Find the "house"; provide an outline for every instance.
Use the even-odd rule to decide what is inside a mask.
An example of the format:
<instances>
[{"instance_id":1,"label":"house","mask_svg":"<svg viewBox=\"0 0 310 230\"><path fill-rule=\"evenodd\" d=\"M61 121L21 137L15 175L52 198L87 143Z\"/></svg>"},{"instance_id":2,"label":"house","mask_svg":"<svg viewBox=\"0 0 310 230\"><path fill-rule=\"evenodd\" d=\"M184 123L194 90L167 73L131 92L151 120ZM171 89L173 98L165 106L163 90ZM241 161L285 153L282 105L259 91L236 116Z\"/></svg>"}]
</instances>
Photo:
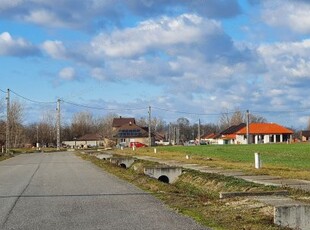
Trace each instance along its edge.
<instances>
[{"instance_id":1,"label":"house","mask_svg":"<svg viewBox=\"0 0 310 230\"><path fill-rule=\"evenodd\" d=\"M105 146L105 141L103 137L99 134L87 134L83 136L70 141L64 141L63 144L72 148L80 148L95 147Z\"/></svg>"},{"instance_id":2,"label":"house","mask_svg":"<svg viewBox=\"0 0 310 230\"><path fill-rule=\"evenodd\" d=\"M154 137L156 146L157 145L170 145L170 142L169 142L165 133L155 132L154 133Z\"/></svg>"},{"instance_id":3,"label":"house","mask_svg":"<svg viewBox=\"0 0 310 230\"><path fill-rule=\"evenodd\" d=\"M141 127L137 125L134 118L125 118L119 117L121 118L114 118L112 125L113 133L113 137L117 139L117 144L122 145L127 147L136 146L136 147L141 146L148 146L149 144L149 136L148 127ZM151 142L152 146L155 143L154 134L152 134L151 137Z\"/></svg>"},{"instance_id":4,"label":"house","mask_svg":"<svg viewBox=\"0 0 310 230\"><path fill-rule=\"evenodd\" d=\"M301 133L301 138L303 142L310 141L310 130L303 130Z\"/></svg>"},{"instance_id":5,"label":"house","mask_svg":"<svg viewBox=\"0 0 310 230\"><path fill-rule=\"evenodd\" d=\"M224 130L219 134L214 137L215 143L220 144L240 144L236 141L237 137L236 133L247 126L246 125L245 123L240 123L242 124L236 125L230 126L230 127Z\"/></svg>"},{"instance_id":6,"label":"house","mask_svg":"<svg viewBox=\"0 0 310 230\"><path fill-rule=\"evenodd\" d=\"M291 142L292 138L293 131L275 123L253 123L249 124L249 139L250 137L249 143L259 144L260 143L276 143ZM247 128L246 126L236 132L236 142L242 144L246 144L247 142Z\"/></svg>"},{"instance_id":7,"label":"house","mask_svg":"<svg viewBox=\"0 0 310 230\"><path fill-rule=\"evenodd\" d=\"M201 142L205 142L207 144L217 144L217 142L215 138L217 135L218 134L212 133L210 134L205 134L200 137Z\"/></svg>"},{"instance_id":8,"label":"house","mask_svg":"<svg viewBox=\"0 0 310 230\"><path fill-rule=\"evenodd\" d=\"M130 123L132 124L136 124L135 119L136 118L124 118L120 116L119 118L114 118L112 122L112 130L115 131L121 127L122 126Z\"/></svg>"}]
</instances>

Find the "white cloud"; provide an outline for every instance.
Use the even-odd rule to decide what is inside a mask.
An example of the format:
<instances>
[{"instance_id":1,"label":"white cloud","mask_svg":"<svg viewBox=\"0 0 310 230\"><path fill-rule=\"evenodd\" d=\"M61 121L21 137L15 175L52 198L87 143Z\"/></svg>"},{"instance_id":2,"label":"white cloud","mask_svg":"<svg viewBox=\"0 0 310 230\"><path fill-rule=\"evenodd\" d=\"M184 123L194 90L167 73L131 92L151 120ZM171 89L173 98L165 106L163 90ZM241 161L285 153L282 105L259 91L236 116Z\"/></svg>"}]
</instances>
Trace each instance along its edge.
<instances>
[{"instance_id":1,"label":"white cloud","mask_svg":"<svg viewBox=\"0 0 310 230\"><path fill-rule=\"evenodd\" d=\"M22 38L18 38L14 39L8 32L3 32L0 36L0 55L3 56L12 56L23 57L27 56L36 55L38 54L38 49L33 45L29 42Z\"/></svg>"},{"instance_id":2,"label":"white cloud","mask_svg":"<svg viewBox=\"0 0 310 230\"><path fill-rule=\"evenodd\" d=\"M128 57L142 54L156 49L165 50L169 49L173 51L172 47L178 45L185 45L199 43L203 40L204 36L217 32L221 29L219 23L213 20L206 20L196 15L190 14L185 14L175 18L163 17L159 20L148 20L141 23L136 27L122 30L118 30L109 35L105 33L103 33L93 39L91 45L96 52L113 57Z\"/></svg>"},{"instance_id":3,"label":"white cloud","mask_svg":"<svg viewBox=\"0 0 310 230\"><path fill-rule=\"evenodd\" d=\"M76 78L76 73L74 68L70 67L65 67L67 68L63 68L59 73L59 77L64 80L72 80Z\"/></svg>"},{"instance_id":4,"label":"white cloud","mask_svg":"<svg viewBox=\"0 0 310 230\"><path fill-rule=\"evenodd\" d=\"M54 1L46 0L2 0L0 4L1 16L7 19L15 19L28 22L47 27L56 27L92 30L94 26L98 26L115 25L120 26L122 21L128 13L143 18L147 18L150 16L164 15L168 12L177 12L181 9L196 13L204 17L213 18L231 18L241 13L241 8L237 0L209 0L201 4L201 1L157 0L146 0L148 1L134 0L119 1L111 0L61 0L57 1L56 5Z\"/></svg>"},{"instance_id":5,"label":"white cloud","mask_svg":"<svg viewBox=\"0 0 310 230\"><path fill-rule=\"evenodd\" d=\"M290 82L298 82L298 78L303 79L310 79L310 59L309 55L310 49L310 39L309 39L298 42L287 42L277 43L273 44L261 45L258 50L263 58L265 63L269 70L272 75L283 78ZM273 79L276 81L278 79Z\"/></svg>"},{"instance_id":6,"label":"white cloud","mask_svg":"<svg viewBox=\"0 0 310 230\"><path fill-rule=\"evenodd\" d=\"M62 59L66 58L66 49L64 45L61 41L45 41L42 45L42 49L49 55L54 58L58 59Z\"/></svg>"},{"instance_id":7,"label":"white cloud","mask_svg":"<svg viewBox=\"0 0 310 230\"><path fill-rule=\"evenodd\" d=\"M47 25L50 27L70 27L71 25L70 20L69 22L67 21L61 20L53 11L49 11L44 9L38 9L30 12L29 15L27 15L23 16L22 20L28 22L29 22L40 25Z\"/></svg>"},{"instance_id":8,"label":"white cloud","mask_svg":"<svg viewBox=\"0 0 310 230\"><path fill-rule=\"evenodd\" d=\"M292 31L303 34L306 34L310 32L310 4L305 1L300 1L278 0L274 0L270 1L265 1L263 5L263 13L262 15L264 22L272 26L288 28Z\"/></svg>"}]
</instances>

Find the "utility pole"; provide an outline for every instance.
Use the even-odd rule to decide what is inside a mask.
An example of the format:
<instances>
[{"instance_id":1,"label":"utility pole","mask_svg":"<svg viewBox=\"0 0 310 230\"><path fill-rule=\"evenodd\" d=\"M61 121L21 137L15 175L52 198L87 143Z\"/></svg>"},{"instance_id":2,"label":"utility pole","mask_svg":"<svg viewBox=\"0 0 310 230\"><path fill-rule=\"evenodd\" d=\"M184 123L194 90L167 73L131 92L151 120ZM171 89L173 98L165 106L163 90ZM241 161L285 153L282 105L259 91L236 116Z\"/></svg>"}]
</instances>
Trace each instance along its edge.
<instances>
[{"instance_id":1,"label":"utility pole","mask_svg":"<svg viewBox=\"0 0 310 230\"><path fill-rule=\"evenodd\" d=\"M150 148L152 144L151 135L151 106L149 106L149 112L148 110L149 117L149 121L148 132L149 146Z\"/></svg>"},{"instance_id":2,"label":"utility pole","mask_svg":"<svg viewBox=\"0 0 310 230\"><path fill-rule=\"evenodd\" d=\"M197 133L198 139L198 145L200 145L201 140L201 136L200 123L200 118L198 121L198 135Z\"/></svg>"},{"instance_id":3,"label":"utility pole","mask_svg":"<svg viewBox=\"0 0 310 230\"><path fill-rule=\"evenodd\" d=\"M10 153L9 152L10 144L10 89L7 89L7 98L6 96L7 104L7 113L6 130L6 154Z\"/></svg>"},{"instance_id":4,"label":"utility pole","mask_svg":"<svg viewBox=\"0 0 310 230\"><path fill-rule=\"evenodd\" d=\"M57 102L57 122L56 127L57 125L56 129L57 127L57 150L60 150L60 145L61 147L60 142L60 101L62 100L58 99Z\"/></svg>"},{"instance_id":5,"label":"utility pole","mask_svg":"<svg viewBox=\"0 0 310 230\"><path fill-rule=\"evenodd\" d=\"M249 130L249 110L247 110L246 113L246 132L247 140L247 144L251 144L250 143L249 137L250 139Z\"/></svg>"}]
</instances>

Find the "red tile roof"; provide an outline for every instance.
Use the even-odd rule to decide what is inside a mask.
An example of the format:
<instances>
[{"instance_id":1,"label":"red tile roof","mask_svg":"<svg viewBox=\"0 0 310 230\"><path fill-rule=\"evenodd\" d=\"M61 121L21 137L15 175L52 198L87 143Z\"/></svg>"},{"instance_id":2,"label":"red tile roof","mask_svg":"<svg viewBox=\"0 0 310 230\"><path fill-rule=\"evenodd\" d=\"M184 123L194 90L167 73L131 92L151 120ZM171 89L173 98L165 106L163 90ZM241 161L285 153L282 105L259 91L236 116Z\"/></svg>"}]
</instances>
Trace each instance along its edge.
<instances>
[{"instance_id":1,"label":"red tile roof","mask_svg":"<svg viewBox=\"0 0 310 230\"><path fill-rule=\"evenodd\" d=\"M249 133L252 134L293 134L293 131L277 124L275 123L251 123L249 126ZM246 127L243 128L236 133L238 134L245 135L247 132Z\"/></svg>"},{"instance_id":2,"label":"red tile roof","mask_svg":"<svg viewBox=\"0 0 310 230\"><path fill-rule=\"evenodd\" d=\"M236 138L236 134L228 134L226 135L222 135L222 139L227 140L237 139Z\"/></svg>"},{"instance_id":3,"label":"red tile roof","mask_svg":"<svg viewBox=\"0 0 310 230\"><path fill-rule=\"evenodd\" d=\"M212 134L206 134L202 136L201 135L201 139L212 139L217 135L214 133L210 133Z\"/></svg>"}]
</instances>

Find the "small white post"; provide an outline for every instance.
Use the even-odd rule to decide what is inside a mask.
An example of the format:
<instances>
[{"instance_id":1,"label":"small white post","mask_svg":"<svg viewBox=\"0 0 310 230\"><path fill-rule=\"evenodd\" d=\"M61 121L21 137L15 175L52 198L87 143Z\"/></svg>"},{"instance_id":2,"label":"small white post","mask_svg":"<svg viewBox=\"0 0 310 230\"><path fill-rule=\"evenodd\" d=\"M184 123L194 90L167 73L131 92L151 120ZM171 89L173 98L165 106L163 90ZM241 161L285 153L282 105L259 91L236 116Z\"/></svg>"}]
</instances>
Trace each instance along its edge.
<instances>
[{"instance_id":1,"label":"small white post","mask_svg":"<svg viewBox=\"0 0 310 230\"><path fill-rule=\"evenodd\" d=\"M261 164L260 153L255 153L255 168L257 169L259 169L263 166Z\"/></svg>"},{"instance_id":2,"label":"small white post","mask_svg":"<svg viewBox=\"0 0 310 230\"><path fill-rule=\"evenodd\" d=\"M154 153L156 154L157 153L157 149L155 147L154 149Z\"/></svg>"}]
</instances>

